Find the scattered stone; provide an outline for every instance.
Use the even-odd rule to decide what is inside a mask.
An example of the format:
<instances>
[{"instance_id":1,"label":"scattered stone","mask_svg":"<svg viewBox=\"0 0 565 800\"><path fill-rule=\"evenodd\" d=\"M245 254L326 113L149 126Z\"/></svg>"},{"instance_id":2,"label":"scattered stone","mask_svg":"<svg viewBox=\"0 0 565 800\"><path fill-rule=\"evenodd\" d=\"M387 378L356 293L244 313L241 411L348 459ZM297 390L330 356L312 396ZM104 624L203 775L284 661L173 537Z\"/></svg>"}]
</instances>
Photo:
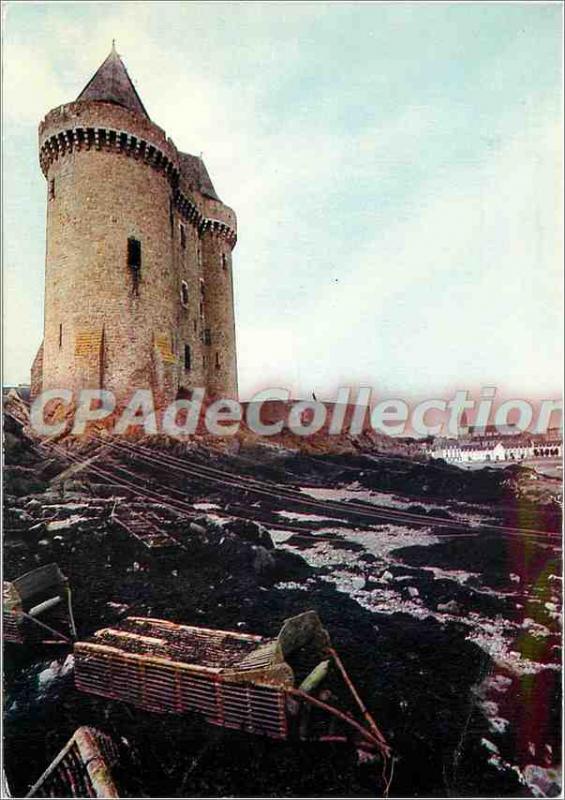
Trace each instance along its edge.
<instances>
[{"instance_id":1,"label":"scattered stone","mask_svg":"<svg viewBox=\"0 0 565 800\"><path fill-rule=\"evenodd\" d=\"M260 545L269 550L274 549L274 543L268 530L258 523L248 520L240 519L236 519L226 524L224 530L237 534L240 538L253 544Z\"/></svg>"},{"instance_id":2,"label":"scattered stone","mask_svg":"<svg viewBox=\"0 0 565 800\"><path fill-rule=\"evenodd\" d=\"M47 524L47 530L50 534L56 531L62 531L69 530L77 526L82 519L79 517L72 516L66 519L53 521Z\"/></svg>"},{"instance_id":3,"label":"scattered stone","mask_svg":"<svg viewBox=\"0 0 565 800\"><path fill-rule=\"evenodd\" d=\"M15 509L14 513L20 522L27 523L33 522L33 518L30 514L23 510Z\"/></svg>"},{"instance_id":4,"label":"scattered stone","mask_svg":"<svg viewBox=\"0 0 565 800\"><path fill-rule=\"evenodd\" d=\"M253 548L255 553L255 557L253 561L253 569L259 576L274 569L276 562L272 554L263 546L257 546Z\"/></svg>"},{"instance_id":5,"label":"scattered stone","mask_svg":"<svg viewBox=\"0 0 565 800\"><path fill-rule=\"evenodd\" d=\"M488 741L485 737L481 738L481 744L492 753L494 753L498 754L499 750L497 746L489 740Z\"/></svg>"},{"instance_id":6,"label":"scattered stone","mask_svg":"<svg viewBox=\"0 0 565 800\"><path fill-rule=\"evenodd\" d=\"M533 790L536 796L547 797L557 797L561 796L562 780L560 772L556 769L542 767L538 765L527 765L523 771L524 778L527 783Z\"/></svg>"},{"instance_id":7,"label":"scattered stone","mask_svg":"<svg viewBox=\"0 0 565 800\"><path fill-rule=\"evenodd\" d=\"M461 609L459 604L455 600L451 600L447 602L442 604L441 603L437 605L437 610L443 613L454 614L456 615L461 613Z\"/></svg>"}]
</instances>

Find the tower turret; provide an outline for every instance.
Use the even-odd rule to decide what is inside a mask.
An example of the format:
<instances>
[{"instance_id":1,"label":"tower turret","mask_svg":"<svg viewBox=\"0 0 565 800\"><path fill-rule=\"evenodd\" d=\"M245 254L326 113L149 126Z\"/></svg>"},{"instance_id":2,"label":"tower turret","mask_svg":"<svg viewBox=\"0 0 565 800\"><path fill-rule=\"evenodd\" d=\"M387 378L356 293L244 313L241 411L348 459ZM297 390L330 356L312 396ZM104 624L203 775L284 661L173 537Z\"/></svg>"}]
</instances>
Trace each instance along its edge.
<instances>
[{"instance_id":1,"label":"tower turret","mask_svg":"<svg viewBox=\"0 0 565 800\"><path fill-rule=\"evenodd\" d=\"M163 130L152 122L114 46L111 52L75 101L51 110L39 126L40 163L48 186L44 340L32 371L32 387L35 394L42 388L107 388L122 398L136 388L152 388L157 400L165 403L195 387L204 387L214 394L232 397L237 395L231 271L231 252L236 242L236 215L219 200L202 160L179 152ZM217 273L217 259L225 272Z\"/></svg>"}]
</instances>

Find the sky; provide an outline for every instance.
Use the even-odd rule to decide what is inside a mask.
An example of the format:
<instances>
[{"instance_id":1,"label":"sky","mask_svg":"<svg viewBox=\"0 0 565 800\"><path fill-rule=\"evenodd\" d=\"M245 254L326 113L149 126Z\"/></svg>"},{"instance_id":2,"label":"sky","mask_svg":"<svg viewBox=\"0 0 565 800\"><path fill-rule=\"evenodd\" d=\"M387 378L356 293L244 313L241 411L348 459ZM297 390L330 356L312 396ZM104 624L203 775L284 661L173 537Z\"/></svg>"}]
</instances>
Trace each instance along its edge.
<instances>
[{"instance_id":1,"label":"sky","mask_svg":"<svg viewBox=\"0 0 565 800\"><path fill-rule=\"evenodd\" d=\"M149 113L183 151L202 154L219 196L238 213L238 242L234 254L239 382L243 400L259 389L283 385L296 397L332 398L338 385L371 386L378 396L440 397L456 388L498 387L507 395L556 397L560 394L562 363L562 118L561 5L556 3L122 2L8 2L4 4L3 79L3 276L4 384L29 383L29 368L42 339L46 188L38 163L37 125L50 108L74 100L110 51L112 38Z\"/></svg>"}]
</instances>

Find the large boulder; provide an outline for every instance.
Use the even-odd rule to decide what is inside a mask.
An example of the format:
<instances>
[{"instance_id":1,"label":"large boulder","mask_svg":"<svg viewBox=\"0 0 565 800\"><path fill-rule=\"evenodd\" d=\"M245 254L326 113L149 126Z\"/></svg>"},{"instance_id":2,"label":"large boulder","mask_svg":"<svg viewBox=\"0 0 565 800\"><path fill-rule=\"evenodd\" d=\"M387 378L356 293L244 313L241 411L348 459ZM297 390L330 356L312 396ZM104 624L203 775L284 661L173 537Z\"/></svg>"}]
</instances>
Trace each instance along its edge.
<instances>
[{"instance_id":1,"label":"large boulder","mask_svg":"<svg viewBox=\"0 0 565 800\"><path fill-rule=\"evenodd\" d=\"M224 526L224 530L233 533L243 540L262 547L269 550L274 549L274 543L268 530L261 525L251 520L239 519L234 519Z\"/></svg>"},{"instance_id":2,"label":"large boulder","mask_svg":"<svg viewBox=\"0 0 565 800\"><path fill-rule=\"evenodd\" d=\"M257 529L247 528L249 538L242 537L240 533L239 520L223 524L205 515L193 520L186 528L181 531L184 545L200 563L213 563L219 570L231 575L239 574L242 578L252 576L261 583L271 583L282 580L305 579L312 574L312 568L298 555L282 549L275 548L268 532L262 526L251 523ZM260 541L267 541L267 546L248 540L256 537Z\"/></svg>"}]
</instances>

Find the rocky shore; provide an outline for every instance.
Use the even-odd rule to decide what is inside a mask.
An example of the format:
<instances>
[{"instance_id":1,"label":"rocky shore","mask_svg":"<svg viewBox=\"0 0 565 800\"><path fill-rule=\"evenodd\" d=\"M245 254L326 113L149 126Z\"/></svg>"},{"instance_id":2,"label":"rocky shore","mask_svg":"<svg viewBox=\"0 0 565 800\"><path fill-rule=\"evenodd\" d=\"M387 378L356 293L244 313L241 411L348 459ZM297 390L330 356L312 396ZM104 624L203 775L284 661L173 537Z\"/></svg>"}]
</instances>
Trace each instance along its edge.
<instances>
[{"instance_id":1,"label":"rocky shore","mask_svg":"<svg viewBox=\"0 0 565 800\"><path fill-rule=\"evenodd\" d=\"M55 561L70 581L79 638L134 614L273 637L284 619L310 608L318 612L364 701L387 736L396 758L390 796L557 796L560 760L561 554L559 537L514 533L517 529L550 533L560 530L559 506L552 494L535 502L520 488L532 479L518 468L467 473L443 464L419 463L405 457L361 451L323 456L256 446L209 450L204 443L185 445L143 441L144 460L90 441L61 442L42 451L25 432L25 421L11 415L5 421L6 461L4 521L4 580L10 580L37 566ZM5 771L13 795L22 797L79 725L93 725L121 742L123 753L118 781L124 796L375 796L374 765L359 763L354 751L341 745L273 741L207 726L198 718L153 715L126 705L82 694L74 689L72 653L65 645L30 647L4 645L5 697ZM175 543L168 549L151 551L117 524L116 517L125 511L149 516ZM126 474L134 475L144 497L125 486ZM190 466L192 477L179 470L176 458Z\"/></svg>"}]
</instances>

